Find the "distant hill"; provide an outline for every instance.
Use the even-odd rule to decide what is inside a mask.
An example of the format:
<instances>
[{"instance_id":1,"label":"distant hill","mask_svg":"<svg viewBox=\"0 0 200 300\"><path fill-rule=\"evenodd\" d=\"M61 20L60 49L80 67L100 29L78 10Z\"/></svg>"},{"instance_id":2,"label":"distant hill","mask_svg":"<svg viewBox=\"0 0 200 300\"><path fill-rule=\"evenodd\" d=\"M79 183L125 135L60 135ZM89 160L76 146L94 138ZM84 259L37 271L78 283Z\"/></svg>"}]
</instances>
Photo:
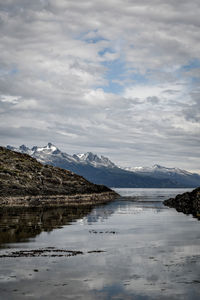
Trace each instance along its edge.
<instances>
[{"instance_id":1,"label":"distant hill","mask_svg":"<svg viewBox=\"0 0 200 300\"><path fill-rule=\"evenodd\" d=\"M186 171L174 168L167 168L157 165L156 165L151 168L128 168L124 169L119 167L107 158L103 156L99 156L90 152L79 154L70 155L59 150L55 145L48 143L45 147L39 147L35 146L30 149L24 145L17 148L11 146L7 146L8 149L19 152L28 154L35 158L40 162L44 164L48 164L69 170L83 176L88 180L96 184L103 184L112 187L142 188L173 188L188 187L192 188L200 185L200 175L191 173Z\"/></svg>"},{"instance_id":2,"label":"distant hill","mask_svg":"<svg viewBox=\"0 0 200 300\"><path fill-rule=\"evenodd\" d=\"M124 169L138 174L139 174L153 178L161 179L162 177L163 179L167 178L171 181L176 182L186 187L196 187L200 185L200 175L195 173L193 173L177 168L170 168L162 166L161 166L157 164L151 167L138 167L126 168Z\"/></svg>"},{"instance_id":3,"label":"distant hill","mask_svg":"<svg viewBox=\"0 0 200 300\"><path fill-rule=\"evenodd\" d=\"M3 147L0 147L0 204L6 204L7 200L12 205L16 205L16 201L21 205L26 205L30 201L37 206L37 204L41 204L44 199L44 203L53 204L53 200L55 205L69 201L73 200L78 203L85 199L90 201L90 196L81 197L84 195L94 195L93 200L104 202L104 197L108 199L117 194L105 186L93 184L82 177L73 173L70 171L48 165L42 164L30 156L24 153L20 153L9 150ZM18 200L14 199L18 196Z\"/></svg>"}]
</instances>

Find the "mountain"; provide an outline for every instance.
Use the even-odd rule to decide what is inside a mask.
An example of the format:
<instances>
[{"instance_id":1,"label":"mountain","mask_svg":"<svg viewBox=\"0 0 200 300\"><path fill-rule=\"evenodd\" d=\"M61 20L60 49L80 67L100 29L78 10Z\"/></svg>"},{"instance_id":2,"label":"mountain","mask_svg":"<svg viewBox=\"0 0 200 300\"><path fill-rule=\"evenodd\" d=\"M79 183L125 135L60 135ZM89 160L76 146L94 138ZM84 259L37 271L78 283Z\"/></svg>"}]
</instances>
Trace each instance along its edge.
<instances>
[{"instance_id":1,"label":"mountain","mask_svg":"<svg viewBox=\"0 0 200 300\"><path fill-rule=\"evenodd\" d=\"M117 167L114 163L110 161L107 157L101 156L100 157L95 154L92 153L92 152L88 152L84 154L74 154L73 157L78 160L77 161L81 163L85 163L91 165L95 167L100 167L113 168Z\"/></svg>"},{"instance_id":2,"label":"mountain","mask_svg":"<svg viewBox=\"0 0 200 300\"><path fill-rule=\"evenodd\" d=\"M126 170L139 173L148 174L153 174L151 173L158 174L170 174L175 173L183 175L188 175L193 174L187 171L183 170L182 170L178 168L169 168L156 164L151 167L129 167L123 168Z\"/></svg>"},{"instance_id":3,"label":"mountain","mask_svg":"<svg viewBox=\"0 0 200 300\"><path fill-rule=\"evenodd\" d=\"M117 194L105 186L93 184L85 179L81 176L75 174L70 171L48 165L44 165L25 153L19 153L0 146L0 206L4 206L8 205L15 206L41 206L75 204L89 204L107 202ZM48 145L44 150L48 153L48 155L56 150L52 146ZM29 151L31 150L24 146L19 151ZM44 151L37 147L37 151L43 152Z\"/></svg>"},{"instance_id":4,"label":"mountain","mask_svg":"<svg viewBox=\"0 0 200 300\"><path fill-rule=\"evenodd\" d=\"M150 168L137 167L133 168L121 168L116 165L107 158L103 156L99 156L90 152L79 154L70 155L59 150L55 145L48 143L45 147L39 147L35 146L30 149L24 145L17 148L11 146L7 146L8 149L19 152L28 154L35 158L41 163L48 164L69 170L83 176L88 180L96 184L103 184L110 187L145 188L168 188L191 187L196 187L200 185L200 175L191 173L186 171L174 168L167 168L157 165Z\"/></svg>"},{"instance_id":5,"label":"mountain","mask_svg":"<svg viewBox=\"0 0 200 300\"><path fill-rule=\"evenodd\" d=\"M73 163L77 163L83 165L89 165L95 167L106 167L111 168L118 167L107 158L103 156L97 156L97 155L90 152L88 152L84 154L75 154L72 156L63 152L62 152L55 146L51 143L48 143L46 146L42 147L33 146L31 149L27 147L24 145L22 145L18 148L8 145L6 148L10 150L18 152L27 154L35 158L39 161L43 163L47 163L48 160L49 164L53 159L58 158L65 160L66 162Z\"/></svg>"},{"instance_id":6,"label":"mountain","mask_svg":"<svg viewBox=\"0 0 200 300\"><path fill-rule=\"evenodd\" d=\"M170 180L178 182L187 187L196 187L200 185L200 176L199 174L191 173L187 171L177 168L168 168L157 164L151 167L139 167L125 168L126 170L139 174L153 178L167 178Z\"/></svg>"}]
</instances>

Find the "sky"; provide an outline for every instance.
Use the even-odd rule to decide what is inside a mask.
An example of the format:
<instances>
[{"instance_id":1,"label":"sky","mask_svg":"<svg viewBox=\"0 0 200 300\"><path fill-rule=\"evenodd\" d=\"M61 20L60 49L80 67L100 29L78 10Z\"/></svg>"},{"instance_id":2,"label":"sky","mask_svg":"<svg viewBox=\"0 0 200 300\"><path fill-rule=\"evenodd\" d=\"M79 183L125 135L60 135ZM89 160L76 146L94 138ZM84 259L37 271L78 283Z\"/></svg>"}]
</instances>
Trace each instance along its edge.
<instances>
[{"instance_id":1,"label":"sky","mask_svg":"<svg viewBox=\"0 0 200 300\"><path fill-rule=\"evenodd\" d=\"M22 144L43 146L50 141L68 154L90 151L108 157L119 166L149 166L159 164L169 167L176 167L200 173L200 157L199 153L200 137L200 0L194 0L109 0L105 1L99 0L0 0L0 144L18 146Z\"/></svg>"}]
</instances>

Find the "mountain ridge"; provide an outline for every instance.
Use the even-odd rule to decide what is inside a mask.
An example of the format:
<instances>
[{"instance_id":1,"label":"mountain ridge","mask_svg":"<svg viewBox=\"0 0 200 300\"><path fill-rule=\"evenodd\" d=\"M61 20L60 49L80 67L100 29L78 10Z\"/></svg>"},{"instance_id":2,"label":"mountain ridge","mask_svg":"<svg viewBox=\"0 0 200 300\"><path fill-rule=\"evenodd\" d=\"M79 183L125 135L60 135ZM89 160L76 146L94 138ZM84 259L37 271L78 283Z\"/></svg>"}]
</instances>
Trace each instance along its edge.
<instances>
[{"instance_id":1,"label":"mountain ridge","mask_svg":"<svg viewBox=\"0 0 200 300\"><path fill-rule=\"evenodd\" d=\"M83 176L88 180L93 182L93 183L106 185L110 187L139 187L144 188L169 187L196 187L200 185L200 175L176 168L169 168L161 166L157 164L152 167L137 167L123 168L118 166L106 157L97 155L90 152L70 155L64 152L63 152L50 142L44 147L33 146L31 149L22 144L19 148L11 146L7 146L8 149L19 152L28 154L35 158L41 163L48 164L70 170L78 174Z\"/></svg>"},{"instance_id":2,"label":"mountain ridge","mask_svg":"<svg viewBox=\"0 0 200 300\"><path fill-rule=\"evenodd\" d=\"M183 170L179 168L172 167L168 167L162 166L158 164L156 164L151 167L127 167L123 168L123 169L135 172L145 173L156 172L172 172L181 174L186 175L190 175L194 174L199 175L198 173L194 173L184 170Z\"/></svg>"}]
</instances>

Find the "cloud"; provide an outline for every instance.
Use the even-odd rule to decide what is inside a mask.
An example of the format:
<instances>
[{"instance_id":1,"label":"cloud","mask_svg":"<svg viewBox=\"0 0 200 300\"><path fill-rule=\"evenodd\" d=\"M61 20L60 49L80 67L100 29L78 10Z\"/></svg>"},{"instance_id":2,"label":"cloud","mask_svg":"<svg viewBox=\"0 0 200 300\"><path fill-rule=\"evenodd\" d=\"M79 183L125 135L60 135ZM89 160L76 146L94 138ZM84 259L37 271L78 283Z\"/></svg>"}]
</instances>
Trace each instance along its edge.
<instances>
[{"instance_id":1,"label":"cloud","mask_svg":"<svg viewBox=\"0 0 200 300\"><path fill-rule=\"evenodd\" d=\"M199 94L200 65L199 17L200 5L198 0L176 2L159 0L141 1L120 0L103 2L98 0L88 1L39 0L28 2L24 0L0 1L0 34L1 44L0 67L0 82L1 144L43 144L51 140L62 149L71 153L89 150L110 156L116 163L127 165L149 165L156 163L199 171L197 152L199 132L200 107Z\"/></svg>"}]
</instances>

